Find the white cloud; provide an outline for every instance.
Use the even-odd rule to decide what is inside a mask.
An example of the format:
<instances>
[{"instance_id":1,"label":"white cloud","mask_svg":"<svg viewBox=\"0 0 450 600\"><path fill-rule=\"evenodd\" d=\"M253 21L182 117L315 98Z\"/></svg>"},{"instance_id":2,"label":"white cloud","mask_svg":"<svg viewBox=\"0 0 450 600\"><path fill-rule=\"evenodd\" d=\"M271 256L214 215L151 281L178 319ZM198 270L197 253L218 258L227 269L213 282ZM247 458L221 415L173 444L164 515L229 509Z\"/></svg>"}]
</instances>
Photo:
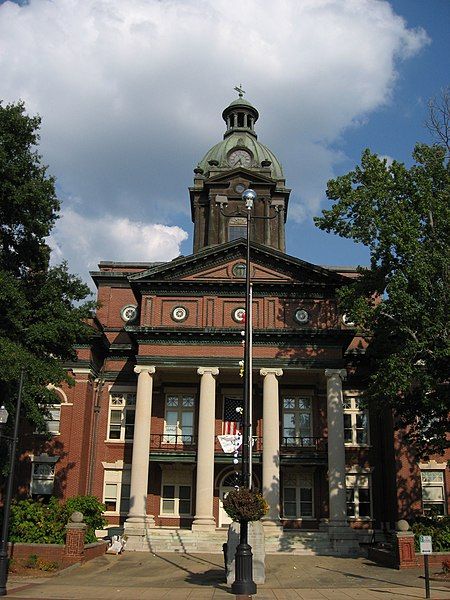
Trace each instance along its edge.
<instances>
[{"instance_id":1,"label":"white cloud","mask_svg":"<svg viewBox=\"0 0 450 600\"><path fill-rule=\"evenodd\" d=\"M173 0L164 2L159 0L32 0L22 8L8 1L0 6L0 67L4 100L25 99L30 112L39 112L43 118L41 149L52 173L56 174L67 207L73 206L70 197L79 196L83 215L97 219L105 212L117 219L132 212L144 223L158 221L171 224L189 219L189 203L186 187L192 183L192 168L225 131L219 114L233 96L232 87L242 81L250 99L260 111L261 118L257 125L258 137L278 154L286 170L289 185L297 192L291 204L297 219L317 208L323 196L324 183L342 157L330 148L347 128L360 125L372 111L389 102L397 75L399 62L414 55L429 41L423 29L410 29L385 0ZM66 245L60 250L72 260Z\"/></svg>"},{"instance_id":2,"label":"white cloud","mask_svg":"<svg viewBox=\"0 0 450 600\"><path fill-rule=\"evenodd\" d=\"M67 255L71 256L71 271L81 275L85 281L89 280L88 270L97 270L98 263L102 260L107 260L128 262L154 262L171 260L180 254L180 245L188 236L187 232L177 226L168 227L164 225L138 222L122 217L105 216L97 218L84 216L69 208L62 211L56 227L49 240L49 244L52 249L52 258L54 263L58 263Z\"/></svg>"}]
</instances>

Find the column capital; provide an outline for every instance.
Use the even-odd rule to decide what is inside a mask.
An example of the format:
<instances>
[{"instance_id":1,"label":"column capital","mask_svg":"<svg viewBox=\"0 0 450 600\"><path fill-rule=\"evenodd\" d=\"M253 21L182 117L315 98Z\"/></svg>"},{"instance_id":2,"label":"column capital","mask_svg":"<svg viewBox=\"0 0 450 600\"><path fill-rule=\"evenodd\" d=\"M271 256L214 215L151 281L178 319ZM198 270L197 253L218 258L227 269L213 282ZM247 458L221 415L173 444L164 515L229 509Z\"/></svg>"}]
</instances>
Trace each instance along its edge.
<instances>
[{"instance_id":1,"label":"column capital","mask_svg":"<svg viewBox=\"0 0 450 600\"><path fill-rule=\"evenodd\" d=\"M219 373L219 368L217 367L199 367L197 370L197 374L202 376L205 374L209 373L213 376L217 376Z\"/></svg>"},{"instance_id":2,"label":"column capital","mask_svg":"<svg viewBox=\"0 0 450 600\"><path fill-rule=\"evenodd\" d=\"M335 377L339 377L343 380L347 377L347 373L346 369L326 369L325 372L325 376L328 378Z\"/></svg>"},{"instance_id":3,"label":"column capital","mask_svg":"<svg viewBox=\"0 0 450 600\"><path fill-rule=\"evenodd\" d=\"M143 373L141 372L146 372L150 375L154 374L156 370L155 366L140 365L136 365L134 368L134 372L138 374Z\"/></svg>"},{"instance_id":4,"label":"column capital","mask_svg":"<svg viewBox=\"0 0 450 600\"><path fill-rule=\"evenodd\" d=\"M261 369L260 370L260 375L264 377L268 375L273 375L277 377L279 377L283 375L283 370L280 368L263 368Z\"/></svg>"}]
</instances>

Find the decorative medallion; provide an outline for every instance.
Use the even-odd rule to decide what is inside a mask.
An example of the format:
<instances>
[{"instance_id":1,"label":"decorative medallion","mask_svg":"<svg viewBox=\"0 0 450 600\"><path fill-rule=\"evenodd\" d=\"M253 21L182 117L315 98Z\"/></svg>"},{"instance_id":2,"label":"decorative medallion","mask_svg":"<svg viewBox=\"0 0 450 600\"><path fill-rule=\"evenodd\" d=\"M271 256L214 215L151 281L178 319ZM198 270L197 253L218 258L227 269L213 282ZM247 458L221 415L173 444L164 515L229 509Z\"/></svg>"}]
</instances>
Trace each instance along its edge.
<instances>
[{"instance_id":1,"label":"decorative medallion","mask_svg":"<svg viewBox=\"0 0 450 600\"><path fill-rule=\"evenodd\" d=\"M189 314L188 309L182 306L177 306L172 310L171 317L174 321L179 322L186 320Z\"/></svg>"},{"instance_id":2,"label":"decorative medallion","mask_svg":"<svg viewBox=\"0 0 450 600\"><path fill-rule=\"evenodd\" d=\"M236 192L241 194L246 188L245 184L239 183L234 188Z\"/></svg>"},{"instance_id":3,"label":"decorative medallion","mask_svg":"<svg viewBox=\"0 0 450 600\"><path fill-rule=\"evenodd\" d=\"M240 278L245 278L246 274L246 264L244 263L237 263L233 265L232 269L232 273L235 277Z\"/></svg>"},{"instance_id":4,"label":"decorative medallion","mask_svg":"<svg viewBox=\"0 0 450 600\"><path fill-rule=\"evenodd\" d=\"M128 304L123 307L120 312L121 317L124 322L130 322L135 320L137 316L137 307L136 305Z\"/></svg>"},{"instance_id":5,"label":"decorative medallion","mask_svg":"<svg viewBox=\"0 0 450 600\"><path fill-rule=\"evenodd\" d=\"M355 322L350 319L347 314L343 314L342 318L343 324L349 327L353 327L355 326Z\"/></svg>"},{"instance_id":6,"label":"decorative medallion","mask_svg":"<svg viewBox=\"0 0 450 600\"><path fill-rule=\"evenodd\" d=\"M239 323L243 322L245 318L245 308L241 307L240 307L233 310L232 315L233 320Z\"/></svg>"},{"instance_id":7,"label":"decorative medallion","mask_svg":"<svg viewBox=\"0 0 450 600\"><path fill-rule=\"evenodd\" d=\"M308 322L309 318L308 312L305 310L300 308L295 311L294 316L295 321L300 324L304 324Z\"/></svg>"}]
</instances>

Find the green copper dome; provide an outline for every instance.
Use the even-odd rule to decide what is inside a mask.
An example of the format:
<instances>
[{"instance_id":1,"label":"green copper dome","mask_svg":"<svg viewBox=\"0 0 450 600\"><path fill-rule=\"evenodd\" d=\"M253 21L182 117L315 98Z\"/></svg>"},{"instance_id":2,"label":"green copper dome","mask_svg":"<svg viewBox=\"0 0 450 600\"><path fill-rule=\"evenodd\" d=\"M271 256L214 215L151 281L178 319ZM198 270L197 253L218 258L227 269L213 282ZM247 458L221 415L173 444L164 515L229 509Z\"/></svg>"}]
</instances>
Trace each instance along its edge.
<instances>
[{"instance_id":1,"label":"green copper dome","mask_svg":"<svg viewBox=\"0 0 450 600\"><path fill-rule=\"evenodd\" d=\"M210 149L199 163L196 172L202 172L207 176L211 170L220 171L241 166L249 170L257 170L266 174L275 180L284 180L282 165L268 147L258 141L254 129L254 125L259 116L257 109L253 107L251 103L241 96L233 101L224 110L222 116L227 125L227 129L224 135L224 139Z\"/></svg>"}]
</instances>

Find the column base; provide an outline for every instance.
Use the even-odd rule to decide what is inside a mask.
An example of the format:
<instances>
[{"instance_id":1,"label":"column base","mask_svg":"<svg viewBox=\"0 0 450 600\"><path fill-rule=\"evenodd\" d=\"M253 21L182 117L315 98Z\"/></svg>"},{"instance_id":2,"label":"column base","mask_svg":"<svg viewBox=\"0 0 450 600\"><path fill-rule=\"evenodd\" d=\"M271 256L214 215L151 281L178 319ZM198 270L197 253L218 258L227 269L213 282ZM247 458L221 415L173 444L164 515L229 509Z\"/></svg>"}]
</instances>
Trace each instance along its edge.
<instances>
[{"instance_id":1,"label":"column base","mask_svg":"<svg viewBox=\"0 0 450 600\"><path fill-rule=\"evenodd\" d=\"M283 531L283 526L280 519L276 518L267 517L262 519L261 520L265 532L266 530L267 534L275 533L282 533Z\"/></svg>"},{"instance_id":2,"label":"column base","mask_svg":"<svg viewBox=\"0 0 450 600\"><path fill-rule=\"evenodd\" d=\"M126 539L126 551L147 551L151 549L150 530L155 529L155 523L153 515L144 515L140 516L132 516L128 517L124 524L124 535Z\"/></svg>"},{"instance_id":3,"label":"column base","mask_svg":"<svg viewBox=\"0 0 450 600\"><path fill-rule=\"evenodd\" d=\"M191 527L192 531L214 531L216 528L216 523L213 517L195 517Z\"/></svg>"}]
</instances>

